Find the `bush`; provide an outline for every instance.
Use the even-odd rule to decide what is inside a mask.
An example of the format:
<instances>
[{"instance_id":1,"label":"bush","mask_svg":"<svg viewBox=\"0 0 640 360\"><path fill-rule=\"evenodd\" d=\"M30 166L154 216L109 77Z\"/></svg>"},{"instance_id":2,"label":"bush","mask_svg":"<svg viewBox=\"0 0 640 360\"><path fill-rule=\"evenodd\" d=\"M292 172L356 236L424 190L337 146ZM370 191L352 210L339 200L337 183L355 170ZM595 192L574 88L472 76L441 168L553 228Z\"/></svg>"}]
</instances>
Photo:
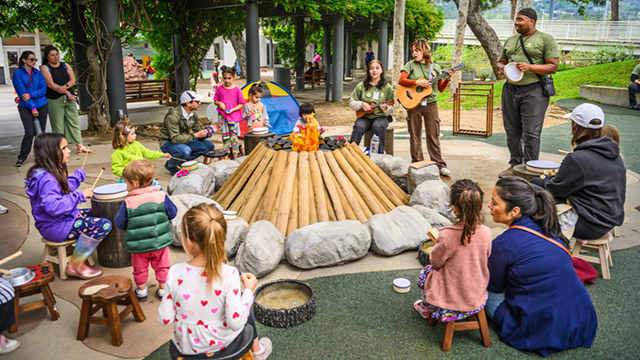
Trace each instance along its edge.
<instances>
[{"instance_id":1,"label":"bush","mask_svg":"<svg viewBox=\"0 0 640 360\"><path fill-rule=\"evenodd\" d=\"M463 46L462 62L466 65L464 71L481 73L483 69L486 69L489 62L487 55L482 46ZM448 44L444 46L438 46L432 55L432 59L436 62L451 62L452 59L454 44Z\"/></svg>"},{"instance_id":2,"label":"bush","mask_svg":"<svg viewBox=\"0 0 640 360\"><path fill-rule=\"evenodd\" d=\"M616 62L621 61L632 60L634 48L633 46L625 46L620 45L616 46L605 46L601 47L596 51L586 51L579 47L574 48L572 51L560 55L558 71L560 71L606 63Z\"/></svg>"}]
</instances>

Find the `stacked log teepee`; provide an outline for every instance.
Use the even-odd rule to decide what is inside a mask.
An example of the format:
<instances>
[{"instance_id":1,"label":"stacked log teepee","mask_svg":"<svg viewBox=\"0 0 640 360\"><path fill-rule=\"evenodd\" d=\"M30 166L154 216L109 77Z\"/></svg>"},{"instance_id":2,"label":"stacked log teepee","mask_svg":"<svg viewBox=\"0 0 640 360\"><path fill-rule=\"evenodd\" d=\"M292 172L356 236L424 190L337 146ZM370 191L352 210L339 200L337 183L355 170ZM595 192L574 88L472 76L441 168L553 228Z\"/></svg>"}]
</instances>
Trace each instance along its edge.
<instances>
[{"instance_id":1,"label":"stacked log teepee","mask_svg":"<svg viewBox=\"0 0 640 360\"><path fill-rule=\"evenodd\" d=\"M215 195L213 199L226 209L237 211L239 216L251 224L260 220L270 220L284 236L297 229L317 222L350 220L357 220L363 223L374 214L386 213L401 205L409 205L409 196L399 187L354 144L350 144L332 152L297 152L275 151L260 144L256 147Z\"/></svg>"}]
</instances>

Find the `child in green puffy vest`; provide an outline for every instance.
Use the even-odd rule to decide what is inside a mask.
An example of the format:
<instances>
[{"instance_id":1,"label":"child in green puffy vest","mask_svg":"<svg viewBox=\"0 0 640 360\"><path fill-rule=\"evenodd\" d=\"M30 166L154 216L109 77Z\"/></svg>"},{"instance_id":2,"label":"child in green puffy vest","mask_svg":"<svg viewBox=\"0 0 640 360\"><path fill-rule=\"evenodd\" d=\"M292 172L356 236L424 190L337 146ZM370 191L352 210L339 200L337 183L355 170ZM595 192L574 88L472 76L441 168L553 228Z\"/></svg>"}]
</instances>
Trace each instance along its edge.
<instances>
[{"instance_id":1,"label":"child in green puffy vest","mask_svg":"<svg viewBox=\"0 0 640 360\"><path fill-rule=\"evenodd\" d=\"M171 264L168 246L173 243L173 238L170 220L177 216L177 209L168 196L157 186L151 186L155 175L153 165L147 160L134 160L127 165L122 173L123 178L127 185L128 195L115 218L114 222L117 227L125 231L125 248L132 256L133 275L137 288L134 292L140 301L147 301L147 290L146 286L149 264L154 269L159 286L157 296L162 299L168 271Z\"/></svg>"}]
</instances>

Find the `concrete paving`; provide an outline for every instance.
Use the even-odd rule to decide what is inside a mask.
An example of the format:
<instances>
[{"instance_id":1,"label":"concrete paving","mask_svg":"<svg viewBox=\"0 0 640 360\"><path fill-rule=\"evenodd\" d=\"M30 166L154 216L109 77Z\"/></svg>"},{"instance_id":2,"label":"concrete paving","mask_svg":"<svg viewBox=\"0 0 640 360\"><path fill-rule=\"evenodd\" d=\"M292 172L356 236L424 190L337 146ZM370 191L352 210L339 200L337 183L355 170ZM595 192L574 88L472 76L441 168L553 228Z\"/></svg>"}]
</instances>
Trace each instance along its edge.
<instances>
[{"instance_id":1,"label":"concrete paving","mask_svg":"<svg viewBox=\"0 0 640 360\"><path fill-rule=\"evenodd\" d=\"M32 330L18 337L22 345L16 352L2 357L8 360L41 358L45 353L49 359L117 359L121 358L93 350L75 338L79 319L79 309L73 304L56 295L58 310L62 316L61 320L53 322L48 315ZM485 203L489 200L492 188L497 180L497 174L506 168L509 154L506 148L468 140L442 140L442 153L453 173L451 179L442 178L447 182L466 177L478 182L485 193ZM0 202L10 201L25 211L31 219L31 210L28 198L24 194L23 180L28 167L16 168L12 166L15 161L15 139L21 137L22 128L14 105L6 103L11 100L12 92L0 86L0 126L4 131L0 132ZM420 268L415 251L409 251L392 257L385 257L370 253L360 260L333 267L301 270L283 262L275 271L260 280L260 284L282 278L307 279L348 273ZM635 209L640 203L640 175L630 171L627 174L627 214L625 223L621 228L621 237L612 241L612 250L640 245L640 214ZM43 250L39 234L30 219L25 242L20 247L24 255L10 262L7 267L25 266L40 262ZM86 167L90 178L95 178L100 166L110 162L111 148L110 139L85 139L97 153L89 156ZM161 121L168 108L152 103L131 106L131 118L135 125ZM409 159L409 142L405 139L396 139L394 155ZM166 187L170 176L162 168L163 160L154 160L159 182ZM486 225L490 227L495 237L507 228L492 221L489 211L485 207ZM180 249L171 246L172 263L188 260L188 256ZM72 155L68 169L73 170L82 164L83 157ZM335 127L327 134L338 135L349 135L350 127ZM317 102L324 98L324 88L308 92ZM540 159L562 161L561 155L542 153ZM156 140L143 140L146 147L157 150L158 146ZM104 176L104 182L115 182L118 178L111 174ZM155 322L155 313L146 313L147 321ZM306 98L307 91L294 94L299 99ZM199 86L198 92L206 95L208 87ZM403 129L404 123L393 123L394 128ZM93 181L89 179L81 188L89 187ZM204 105L199 112L204 116ZM26 166L33 162L31 156ZM12 216L8 213L0 216Z\"/></svg>"}]
</instances>

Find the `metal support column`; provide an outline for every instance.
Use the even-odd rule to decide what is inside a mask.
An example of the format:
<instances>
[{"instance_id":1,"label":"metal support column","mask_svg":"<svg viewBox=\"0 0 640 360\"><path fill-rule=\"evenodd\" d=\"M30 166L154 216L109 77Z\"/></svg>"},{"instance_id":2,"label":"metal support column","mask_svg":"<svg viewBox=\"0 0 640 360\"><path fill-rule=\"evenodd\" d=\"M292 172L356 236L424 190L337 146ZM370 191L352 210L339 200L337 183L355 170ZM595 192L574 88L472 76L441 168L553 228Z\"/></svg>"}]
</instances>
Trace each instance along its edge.
<instances>
[{"instance_id":1,"label":"metal support column","mask_svg":"<svg viewBox=\"0 0 640 360\"><path fill-rule=\"evenodd\" d=\"M410 47L411 42L410 41L410 32L405 26L404 46L404 56L403 63L405 63L409 61L412 57L412 51Z\"/></svg>"},{"instance_id":2,"label":"metal support column","mask_svg":"<svg viewBox=\"0 0 640 360\"><path fill-rule=\"evenodd\" d=\"M86 33L84 29L86 25L85 16L86 5L72 5L71 9L72 15L72 22L74 54L74 65L76 76L78 103L81 111L86 111L88 107L93 104L93 99L90 94L92 88L91 84L90 69L89 63L87 57L87 49L88 45L87 40Z\"/></svg>"},{"instance_id":3,"label":"metal support column","mask_svg":"<svg viewBox=\"0 0 640 360\"><path fill-rule=\"evenodd\" d=\"M107 74L106 78L107 88L107 95L109 102L109 110L111 127L115 125L119 118L118 114L120 109L126 118L128 115L126 101L124 75L121 41L119 37L114 36L114 31L119 27L119 5L117 0L101 0L101 8L102 18L107 36L107 45L111 50L107 64Z\"/></svg>"},{"instance_id":4,"label":"metal support column","mask_svg":"<svg viewBox=\"0 0 640 360\"><path fill-rule=\"evenodd\" d=\"M325 84L326 90L325 97L325 101L328 102L330 101L330 92L331 88L330 84L332 79L330 70L330 66L332 62L331 51L331 26L323 26L324 33L323 42L323 55L322 57L324 65L324 71L326 75L327 81Z\"/></svg>"},{"instance_id":5,"label":"metal support column","mask_svg":"<svg viewBox=\"0 0 640 360\"><path fill-rule=\"evenodd\" d=\"M274 57L275 53L274 48L274 44L272 39L270 39L269 42L269 60L270 58L269 66L272 70L273 69L275 65L275 61Z\"/></svg>"},{"instance_id":6,"label":"metal support column","mask_svg":"<svg viewBox=\"0 0 640 360\"><path fill-rule=\"evenodd\" d=\"M346 51L345 72L345 76L350 77L351 77L352 54L352 33L350 32L346 32Z\"/></svg>"},{"instance_id":7,"label":"metal support column","mask_svg":"<svg viewBox=\"0 0 640 360\"><path fill-rule=\"evenodd\" d=\"M334 33L333 40L333 64L332 69L334 70L332 76L333 81L332 88L331 101L334 103L342 102L343 88L344 51L344 15L336 15L333 20L333 29Z\"/></svg>"},{"instance_id":8,"label":"metal support column","mask_svg":"<svg viewBox=\"0 0 640 360\"><path fill-rule=\"evenodd\" d=\"M190 89L190 69L188 63L188 59L184 58L181 61L181 55L180 57L178 38L176 34L172 35L173 53L173 59L175 75L175 84L176 98L179 102L180 95L185 91Z\"/></svg>"},{"instance_id":9,"label":"metal support column","mask_svg":"<svg viewBox=\"0 0 640 360\"><path fill-rule=\"evenodd\" d=\"M254 1L246 1L246 18L245 22L246 30L246 49L251 49L251 53L247 52L246 61L246 81L249 83L260 79L260 59L259 28L258 4Z\"/></svg>"},{"instance_id":10,"label":"metal support column","mask_svg":"<svg viewBox=\"0 0 640 360\"><path fill-rule=\"evenodd\" d=\"M382 20L379 22L378 43L378 54L377 58L382 64L385 71L388 70L388 23L386 20Z\"/></svg>"},{"instance_id":11,"label":"metal support column","mask_svg":"<svg viewBox=\"0 0 640 360\"><path fill-rule=\"evenodd\" d=\"M304 34L304 17L296 17L295 20L295 46L297 53L295 64L295 86L296 90L304 90L304 75L305 57Z\"/></svg>"}]
</instances>

